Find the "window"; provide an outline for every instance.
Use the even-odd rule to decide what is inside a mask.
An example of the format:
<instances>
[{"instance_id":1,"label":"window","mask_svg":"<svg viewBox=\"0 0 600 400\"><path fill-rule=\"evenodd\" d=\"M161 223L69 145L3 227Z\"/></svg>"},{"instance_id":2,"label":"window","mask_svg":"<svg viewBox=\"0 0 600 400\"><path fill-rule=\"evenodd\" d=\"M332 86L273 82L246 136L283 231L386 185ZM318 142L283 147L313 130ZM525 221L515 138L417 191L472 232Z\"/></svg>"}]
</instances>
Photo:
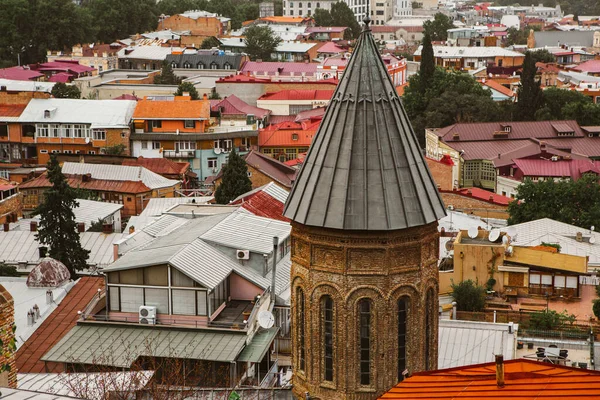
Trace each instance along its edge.
<instances>
[{"instance_id":1,"label":"window","mask_svg":"<svg viewBox=\"0 0 600 400\"><path fill-rule=\"evenodd\" d=\"M252 174L249 170L247 173L248 178L249 177L253 176L252 175Z\"/></svg>"},{"instance_id":2,"label":"window","mask_svg":"<svg viewBox=\"0 0 600 400\"><path fill-rule=\"evenodd\" d=\"M25 124L26 125L22 125L22 133L24 137L34 137L35 135L36 128L35 125Z\"/></svg>"},{"instance_id":3,"label":"window","mask_svg":"<svg viewBox=\"0 0 600 400\"><path fill-rule=\"evenodd\" d=\"M127 136L127 132L122 132L121 134L121 138L126 138Z\"/></svg>"},{"instance_id":4,"label":"window","mask_svg":"<svg viewBox=\"0 0 600 400\"><path fill-rule=\"evenodd\" d=\"M68 138L73 137L73 129L72 125L64 125L62 128L62 137Z\"/></svg>"},{"instance_id":5,"label":"window","mask_svg":"<svg viewBox=\"0 0 600 400\"><path fill-rule=\"evenodd\" d=\"M297 141L298 139L298 135L297 133L293 133L292 136L292 140Z\"/></svg>"},{"instance_id":6,"label":"window","mask_svg":"<svg viewBox=\"0 0 600 400\"><path fill-rule=\"evenodd\" d=\"M320 8L320 4L318 1L316 4L316 8Z\"/></svg>"},{"instance_id":7,"label":"window","mask_svg":"<svg viewBox=\"0 0 600 400\"><path fill-rule=\"evenodd\" d=\"M162 121L160 120L151 120L150 123L150 127L153 128L162 128Z\"/></svg>"},{"instance_id":8,"label":"window","mask_svg":"<svg viewBox=\"0 0 600 400\"><path fill-rule=\"evenodd\" d=\"M178 68L178 64L176 62L172 62L171 64L171 68L176 69L174 68Z\"/></svg>"},{"instance_id":9,"label":"window","mask_svg":"<svg viewBox=\"0 0 600 400\"><path fill-rule=\"evenodd\" d=\"M384 15L384 11L382 10L377 10L376 13L376 15Z\"/></svg>"},{"instance_id":10,"label":"window","mask_svg":"<svg viewBox=\"0 0 600 400\"><path fill-rule=\"evenodd\" d=\"M370 385L371 381L370 379L371 365L371 319L371 304L370 300L365 298L360 300L358 303L359 323L359 357L360 385Z\"/></svg>"},{"instance_id":11,"label":"window","mask_svg":"<svg viewBox=\"0 0 600 400\"><path fill-rule=\"evenodd\" d=\"M198 62L196 67L198 68L196 69L205 69L205 67L204 63L200 62Z\"/></svg>"},{"instance_id":12,"label":"window","mask_svg":"<svg viewBox=\"0 0 600 400\"><path fill-rule=\"evenodd\" d=\"M250 145L250 139L249 137L245 137L241 139L241 146L246 147L244 148L249 149Z\"/></svg>"},{"instance_id":13,"label":"window","mask_svg":"<svg viewBox=\"0 0 600 400\"><path fill-rule=\"evenodd\" d=\"M161 148L161 146L160 142L154 141L152 143L152 149L156 150Z\"/></svg>"},{"instance_id":14,"label":"window","mask_svg":"<svg viewBox=\"0 0 600 400\"><path fill-rule=\"evenodd\" d=\"M214 158L208 158L208 168L217 168L217 159L216 157Z\"/></svg>"},{"instance_id":15,"label":"window","mask_svg":"<svg viewBox=\"0 0 600 400\"><path fill-rule=\"evenodd\" d=\"M227 70L232 69L231 66L232 65L227 62L225 62L223 66L223 68Z\"/></svg>"},{"instance_id":16,"label":"window","mask_svg":"<svg viewBox=\"0 0 600 400\"><path fill-rule=\"evenodd\" d=\"M196 142L190 141L179 141L181 142L176 142L176 149L180 150L178 151L185 150L195 150L196 148Z\"/></svg>"},{"instance_id":17,"label":"window","mask_svg":"<svg viewBox=\"0 0 600 400\"><path fill-rule=\"evenodd\" d=\"M85 127L84 125L76 124L74 125L73 126L73 137L77 138L81 138L85 137Z\"/></svg>"},{"instance_id":18,"label":"window","mask_svg":"<svg viewBox=\"0 0 600 400\"><path fill-rule=\"evenodd\" d=\"M188 62L186 61L183 66L186 69L190 69L192 65Z\"/></svg>"},{"instance_id":19,"label":"window","mask_svg":"<svg viewBox=\"0 0 600 400\"><path fill-rule=\"evenodd\" d=\"M50 136L53 137L57 138L60 137L60 129L59 125L53 124L51 125L50 126Z\"/></svg>"},{"instance_id":20,"label":"window","mask_svg":"<svg viewBox=\"0 0 600 400\"><path fill-rule=\"evenodd\" d=\"M36 126L37 132L37 136L40 137L48 137L49 133L49 125L47 124L41 124Z\"/></svg>"},{"instance_id":21,"label":"window","mask_svg":"<svg viewBox=\"0 0 600 400\"><path fill-rule=\"evenodd\" d=\"M292 9L291 8L289 12L290 16L293 16L294 14L294 10Z\"/></svg>"},{"instance_id":22,"label":"window","mask_svg":"<svg viewBox=\"0 0 600 400\"><path fill-rule=\"evenodd\" d=\"M310 1L307 5L307 6L310 10L311 7L311 5Z\"/></svg>"},{"instance_id":23,"label":"window","mask_svg":"<svg viewBox=\"0 0 600 400\"><path fill-rule=\"evenodd\" d=\"M210 64L210 69L218 69L218 64L215 62L214 62Z\"/></svg>"},{"instance_id":24,"label":"window","mask_svg":"<svg viewBox=\"0 0 600 400\"><path fill-rule=\"evenodd\" d=\"M432 366L431 360L432 354L431 350L432 346L433 336L434 315L433 310L435 306L434 293L433 289L430 288L427 290L425 306L426 304L425 317L426 322L425 337L425 370L430 370Z\"/></svg>"},{"instance_id":25,"label":"window","mask_svg":"<svg viewBox=\"0 0 600 400\"><path fill-rule=\"evenodd\" d=\"M302 8L302 2L299 2L298 4L298 8Z\"/></svg>"},{"instance_id":26,"label":"window","mask_svg":"<svg viewBox=\"0 0 600 400\"><path fill-rule=\"evenodd\" d=\"M185 120L184 123L184 127L187 128L191 129L195 128L195 121L193 120Z\"/></svg>"},{"instance_id":27,"label":"window","mask_svg":"<svg viewBox=\"0 0 600 400\"><path fill-rule=\"evenodd\" d=\"M0 124L0 137L7 137L8 135L8 124Z\"/></svg>"},{"instance_id":28,"label":"window","mask_svg":"<svg viewBox=\"0 0 600 400\"><path fill-rule=\"evenodd\" d=\"M44 149L41 149L40 152L40 154L48 154L48 150Z\"/></svg>"},{"instance_id":29,"label":"window","mask_svg":"<svg viewBox=\"0 0 600 400\"><path fill-rule=\"evenodd\" d=\"M53 154L57 154L61 151L57 150L52 150L51 153Z\"/></svg>"},{"instance_id":30,"label":"window","mask_svg":"<svg viewBox=\"0 0 600 400\"><path fill-rule=\"evenodd\" d=\"M297 288L297 292L296 297L297 297L298 313L297 323L298 335L298 349L299 365L299 369L303 371L305 370L305 300L303 291L301 288Z\"/></svg>"},{"instance_id":31,"label":"window","mask_svg":"<svg viewBox=\"0 0 600 400\"><path fill-rule=\"evenodd\" d=\"M141 141L141 149L147 149L148 147L148 142L146 141Z\"/></svg>"},{"instance_id":32,"label":"window","mask_svg":"<svg viewBox=\"0 0 600 400\"><path fill-rule=\"evenodd\" d=\"M401 297L398 301L397 307L398 331L398 376L397 378L400 383L404 378L403 371L407 368L406 361L406 344L407 322L407 317L409 300L408 297Z\"/></svg>"},{"instance_id":33,"label":"window","mask_svg":"<svg viewBox=\"0 0 600 400\"><path fill-rule=\"evenodd\" d=\"M106 140L106 132L105 130L97 129L93 129L92 132L93 140Z\"/></svg>"},{"instance_id":34,"label":"window","mask_svg":"<svg viewBox=\"0 0 600 400\"><path fill-rule=\"evenodd\" d=\"M96 153L95 151L88 151L88 154L93 155L97 154Z\"/></svg>"},{"instance_id":35,"label":"window","mask_svg":"<svg viewBox=\"0 0 600 400\"><path fill-rule=\"evenodd\" d=\"M324 380L329 381L333 381L333 372L334 368L333 363L333 334L334 320L333 301L331 296L324 296L322 301L323 317L323 344L324 352L323 350L324 362Z\"/></svg>"}]
</instances>

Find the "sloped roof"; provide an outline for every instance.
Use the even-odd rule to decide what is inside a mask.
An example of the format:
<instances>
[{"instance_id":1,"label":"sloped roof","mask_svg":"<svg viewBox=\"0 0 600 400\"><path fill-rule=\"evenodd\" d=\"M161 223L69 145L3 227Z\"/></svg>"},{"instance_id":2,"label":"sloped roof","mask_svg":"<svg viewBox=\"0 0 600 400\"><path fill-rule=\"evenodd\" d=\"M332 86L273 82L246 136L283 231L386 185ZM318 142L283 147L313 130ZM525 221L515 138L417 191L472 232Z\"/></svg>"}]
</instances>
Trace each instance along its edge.
<instances>
[{"instance_id":1,"label":"sloped roof","mask_svg":"<svg viewBox=\"0 0 600 400\"><path fill-rule=\"evenodd\" d=\"M183 68L185 63L189 63L192 68L199 68L199 64L206 69L212 69L211 65L216 64L217 69L225 69L225 65L228 64L230 69L234 71L239 70L243 58L242 54L235 54L231 55L227 54L171 54L166 56L166 61L170 63L175 62L179 68Z\"/></svg>"},{"instance_id":2,"label":"sloped roof","mask_svg":"<svg viewBox=\"0 0 600 400\"><path fill-rule=\"evenodd\" d=\"M91 174L93 179L122 181L141 182L149 188L154 189L170 187L175 185L180 181L165 178L141 166L130 166L120 165L98 164L65 162L62 166L62 173L72 175L80 175Z\"/></svg>"},{"instance_id":3,"label":"sloped roof","mask_svg":"<svg viewBox=\"0 0 600 400\"><path fill-rule=\"evenodd\" d=\"M239 204L244 209L255 215L287 222L290 220L283 216L283 208L289 193L272 182L269 183L242 195L233 200L230 204L235 205Z\"/></svg>"},{"instance_id":4,"label":"sloped roof","mask_svg":"<svg viewBox=\"0 0 600 400\"><path fill-rule=\"evenodd\" d=\"M580 178L582 173L589 172L600 174L600 171L597 165L590 160L561 160L555 161L543 159L517 159L513 161L525 176L548 177L569 177L576 180Z\"/></svg>"},{"instance_id":5,"label":"sloped roof","mask_svg":"<svg viewBox=\"0 0 600 400\"><path fill-rule=\"evenodd\" d=\"M505 377L505 384L502 388L497 385L495 362L490 363L424 372L419 372L401 382L378 399L387 400L397 399L408 400L429 398L442 399L478 399L492 398L498 400L512 399L527 400L557 399L572 400L587 398L600 398L600 372L556 365L523 359L504 361Z\"/></svg>"},{"instance_id":6,"label":"sloped roof","mask_svg":"<svg viewBox=\"0 0 600 400\"><path fill-rule=\"evenodd\" d=\"M347 50L337 45L336 43L332 42L328 42L324 44L318 49L317 48L317 53L342 53L347 51Z\"/></svg>"},{"instance_id":7,"label":"sloped roof","mask_svg":"<svg viewBox=\"0 0 600 400\"><path fill-rule=\"evenodd\" d=\"M559 132L568 131L574 132L574 137L583 137L584 134L577 122L573 120L568 120L564 121L538 121L516 122L494 122L472 123L457 123L444 128L439 129L436 133L445 142L484 141L499 141L538 138L557 138ZM495 136L494 134L503 131L506 126L510 126L510 131L507 135Z\"/></svg>"},{"instance_id":8,"label":"sloped roof","mask_svg":"<svg viewBox=\"0 0 600 400\"><path fill-rule=\"evenodd\" d=\"M90 190L133 194L150 192L152 190L142 182L123 181L102 179L92 179L86 182L82 181L82 175L70 175L66 174L67 183L70 187ZM47 173L19 185L20 190L27 189L44 188L53 187L52 183L48 179Z\"/></svg>"},{"instance_id":9,"label":"sloped roof","mask_svg":"<svg viewBox=\"0 0 600 400\"><path fill-rule=\"evenodd\" d=\"M136 159L124 159L122 165L129 166L140 166L160 175L183 175L189 168L189 162L175 162L166 158L145 158L141 156Z\"/></svg>"},{"instance_id":10,"label":"sloped roof","mask_svg":"<svg viewBox=\"0 0 600 400\"><path fill-rule=\"evenodd\" d=\"M22 105L18 104L0 104L0 121L5 122L16 122L26 107L23 103Z\"/></svg>"},{"instance_id":11,"label":"sloped roof","mask_svg":"<svg viewBox=\"0 0 600 400\"><path fill-rule=\"evenodd\" d=\"M220 110L221 114L225 116L230 115L254 115L256 118L261 119L270 114L271 114L271 110L256 107L249 105L245 102L236 96L232 94L219 101L215 104L211 106L212 110L216 111Z\"/></svg>"},{"instance_id":12,"label":"sloped roof","mask_svg":"<svg viewBox=\"0 0 600 400\"><path fill-rule=\"evenodd\" d=\"M359 38L357 44L328 108L286 204L285 216L301 224L336 229L361 230L390 230L403 229L433 223L445 215L444 206L420 149L415 135L367 24Z\"/></svg>"},{"instance_id":13,"label":"sloped roof","mask_svg":"<svg viewBox=\"0 0 600 400\"><path fill-rule=\"evenodd\" d=\"M319 127L320 121L313 122L307 121L302 123L292 122L283 122L275 125L271 125L259 132L259 147L282 146L303 147L307 147L311 145L313 138Z\"/></svg>"},{"instance_id":14,"label":"sloped roof","mask_svg":"<svg viewBox=\"0 0 600 400\"><path fill-rule=\"evenodd\" d=\"M61 262L50 257L46 257L40 261L40 262L29 274L27 280L27 287L39 287L54 288L59 287L70 280L70 273L66 266Z\"/></svg>"},{"instance_id":15,"label":"sloped roof","mask_svg":"<svg viewBox=\"0 0 600 400\"><path fill-rule=\"evenodd\" d=\"M0 69L0 78L12 80L24 80L22 81L32 80L44 76L44 74L34 70L27 68L19 66L16 66L7 68Z\"/></svg>"},{"instance_id":16,"label":"sloped roof","mask_svg":"<svg viewBox=\"0 0 600 400\"><path fill-rule=\"evenodd\" d=\"M97 293L97 289L104 287L104 277L81 277L56 309L43 321L41 325L25 343L20 347L15 356L17 368L20 373L30 373L53 372L51 371L46 371L45 363L40 359L44 354L67 334L76 323L79 318L77 311L83 310Z\"/></svg>"},{"instance_id":17,"label":"sloped roof","mask_svg":"<svg viewBox=\"0 0 600 400\"><path fill-rule=\"evenodd\" d=\"M509 197L494 193L480 188L473 187L471 188L466 188L459 191L455 192L464 196L472 197L476 199L481 200L500 205L507 206L513 199Z\"/></svg>"},{"instance_id":18,"label":"sloped roof","mask_svg":"<svg viewBox=\"0 0 600 400\"><path fill-rule=\"evenodd\" d=\"M484 79L486 80L481 80L480 83L484 86L486 86L491 89L495 90L501 94L502 94L508 97L515 97L515 93L501 84L494 80L490 79Z\"/></svg>"},{"instance_id":19,"label":"sloped roof","mask_svg":"<svg viewBox=\"0 0 600 400\"><path fill-rule=\"evenodd\" d=\"M284 164L273 158L256 151L252 150L244 156L246 163L286 187L291 188L297 173L297 170Z\"/></svg>"},{"instance_id":20,"label":"sloped roof","mask_svg":"<svg viewBox=\"0 0 600 400\"><path fill-rule=\"evenodd\" d=\"M318 64L314 63L292 62L270 62L246 61L240 70L240 74L249 73L256 73L259 79L263 74L272 75L279 73L279 75L290 75L293 73L299 75L303 73L310 77L316 73Z\"/></svg>"},{"instance_id":21,"label":"sloped roof","mask_svg":"<svg viewBox=\"0 0 600 400\"><path fill-rule=\"evenodd\" d=\"M334 92L333 90L310 90L304 89L296 90L298 89L293 90L287 89L289 90L283 90L276 92L267 93L261 96L258 100L303 100L330 100Z\"/></svg>"},{"instance_id":22,"label":"sloped roof","mask_svg":"<svg viewBox=\"0 0 600 400\"><path fill-rule=\"evenodd\" d=\"M145 99L138 101L133 114L133 119L148 119L157 120L174 119L178 120L185 119L192 119L196 120L203 119L209 119L210 115L210 104L207 99L193 100L188 96L178 96L172 101L149 100Z\"/></svg>"}]
</instances>

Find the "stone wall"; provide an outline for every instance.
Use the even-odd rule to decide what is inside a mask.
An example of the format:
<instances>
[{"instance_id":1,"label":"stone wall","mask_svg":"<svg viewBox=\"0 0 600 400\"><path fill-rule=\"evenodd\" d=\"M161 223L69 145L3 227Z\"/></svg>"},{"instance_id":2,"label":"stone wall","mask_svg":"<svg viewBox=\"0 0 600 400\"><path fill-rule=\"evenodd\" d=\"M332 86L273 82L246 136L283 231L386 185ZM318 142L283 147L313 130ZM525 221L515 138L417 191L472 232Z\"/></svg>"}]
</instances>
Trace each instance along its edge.
<instances>
[{"instance_id":1,"label":"stone wall","mask_svg":"<svg viewBox=\"0 0 600 400\"><path fill-rule=\"evenodd\" d=\"M292 364L294 368L293 385L294 394L302 399L307 391L310 396L324 400L364 400L377 398L396 384L399 376L398 355L398 299L406 297L409 301L406 325L406 368L410 373L437 368L438 306L438 278L437 263L439 250L436 223L421 227L390 232L344 231L315 228L292 223L292 310ZM360 385L358 302L366 297L371 301L371 312L370 385ZM324 380L324 347L323 298L330 295L333 301L333 380ZM304 321L302 317L300 302L304 296ZM304 367L299 361L304 346Z\"/></svg>"},{"instance_id":2,"label":"stone wall","mask_svg":"<svg viewBox=\"0 0 600 400\"><path fill-rule=\"evenodd\" d=\"M439 189L444 190L453 190L452 170L452 166L426 157L425 159L434 180Z\"/></svg>"},{"instance_id":3,"label":"stone wall","mask_svg":"<svg viewBox=\"0 0 600 400\"><path fill-rule=\"evenodd\" d=\"M491 218L508 219L507 206L496 204L492 202L451 192L442 192L441 195L443 201L446 207L453 205L454 210L464 212L464 213L476 215L485 218Z\"/></svg>"},{"instance_id":4,"label":"stone wall","mask_svg":"<svg viewBox=\"0 0 600 400\"><path fill-rule=\"evenodd\" d=\"M14 352L10 351L7 352L7 344L11 342L11 340L15 338L15 334L12 329L14 322L14 302L13 298L7 290L0 284L0 338L4 344L0 353L0 365L8 364L11 370L0 374L0 386L15 388L17 387L17 370L15 361Z\"/></svg>"}]
</instances>

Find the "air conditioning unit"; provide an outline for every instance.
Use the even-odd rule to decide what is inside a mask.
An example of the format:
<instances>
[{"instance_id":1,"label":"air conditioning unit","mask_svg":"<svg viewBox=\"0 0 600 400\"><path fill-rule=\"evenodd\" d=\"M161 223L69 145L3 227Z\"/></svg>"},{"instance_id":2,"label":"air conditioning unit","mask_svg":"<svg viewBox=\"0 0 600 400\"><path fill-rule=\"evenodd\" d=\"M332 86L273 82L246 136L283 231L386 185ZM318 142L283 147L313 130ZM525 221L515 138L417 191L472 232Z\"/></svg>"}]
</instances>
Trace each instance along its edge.
<instances>
[{"instance_id":1,"label":"air conditioning unit","mask_svg":"<svg viewBox=\"0 0 600 400\"><path fill-rule=\"evenodd\" d=\"M250 256L250 254L249 250L237 250L236 253L237 259L240 260L248 260Z\"/></svg>"},{"instance_id":2,"label":"air conditioning unit","mask_svg":"<svg viewBox=\"0 0 600 400\"><path fill-rule=\"evenodd\" d=\"M152 325L156 324L156 318L157 310L155 306L140 306L139 309L139 323L142 324L147 324Z\"/></svg>"}]
</instances>

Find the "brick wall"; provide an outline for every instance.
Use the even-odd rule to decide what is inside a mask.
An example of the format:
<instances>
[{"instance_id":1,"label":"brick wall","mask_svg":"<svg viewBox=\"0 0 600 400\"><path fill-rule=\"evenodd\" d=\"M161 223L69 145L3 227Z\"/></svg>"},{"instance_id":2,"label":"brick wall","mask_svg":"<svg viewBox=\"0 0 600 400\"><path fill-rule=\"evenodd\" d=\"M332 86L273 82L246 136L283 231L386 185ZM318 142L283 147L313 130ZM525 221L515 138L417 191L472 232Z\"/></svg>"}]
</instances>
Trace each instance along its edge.
<instances>
[{"instance_id":1,"label":"brick wall","mask_svg":"<svg viewBox=\"0 0 600 400\"><path fill-rule=\"evenodd\" d=\"M495 204L490 202L467 196L462 195L455 193L446 193L442 192L441 196L446 207L452 205L456 211L460 211L469 214L471 214L486 218L493 218L508 219L507 206Z\"/></svg>"},{"instance_id":2,"label":"brick wall","mask_svg":"<svg viewBox=\"0 0 600 400\"><path fill-rule=\"evenodd\" d=\"M6 344L10 342L15 336L12 330L12 327L14 323L14 302L13 298L7 290L0 284L0 338L4 344L2 351L0 354L0 364L5 365L7 362L10 367L10 371L0 374L0 386L15 388L17 387L17 370L15 360L14 353L10 352L4 354L6 349ZM5 354L9 354L8 358Z\"/></svg>"},{"instance_id":3,"label":"brick wall","mask_svg":"<svg viewBox=\"0 0 600 400\"><path fill-rule=\"evenodd\" d=\"M159 29L169 29L175 31L191 31L192 35L215 36L219 36L224 32L221 32L221 23L219 19L215 17L200 17L196 19L189 18L178 14L167 18L160 23Z\"/></svg>"},{"instance_id":4,"label":"brick wall","mask_svg":"<svg viewBox=\"0 0 600 400\"><path fill-rule=\"evenodd\" d=\"M22 217L22 196L19 192L19 194L12 196L4 201L0 201L0 225L5 223L9 214L15 214L19 217Z\"/></svg>"},{"instance_id":5,"label":"brick wall","mask_svg":"<svg viewBox=\"0 0 600 400\"><path fill-rule=\"evenodd\" d=\"M28 104L31 99L36 98L46 99L50 97L50 93L34 92L27 92L5 91L0 91L0 104L15 105Z\"/></svg>"},{"instance_id":6,"label":"brick wall","mask_svg":"<svg viewBox=\"0 0 600 400\"><path fill-rule=\"evenodd\" d=\"M429 158L426 158L426 161L435 182L441 190L453 190L452 183L452 166L439 162Z\"/></svg>"}]
</instances>

